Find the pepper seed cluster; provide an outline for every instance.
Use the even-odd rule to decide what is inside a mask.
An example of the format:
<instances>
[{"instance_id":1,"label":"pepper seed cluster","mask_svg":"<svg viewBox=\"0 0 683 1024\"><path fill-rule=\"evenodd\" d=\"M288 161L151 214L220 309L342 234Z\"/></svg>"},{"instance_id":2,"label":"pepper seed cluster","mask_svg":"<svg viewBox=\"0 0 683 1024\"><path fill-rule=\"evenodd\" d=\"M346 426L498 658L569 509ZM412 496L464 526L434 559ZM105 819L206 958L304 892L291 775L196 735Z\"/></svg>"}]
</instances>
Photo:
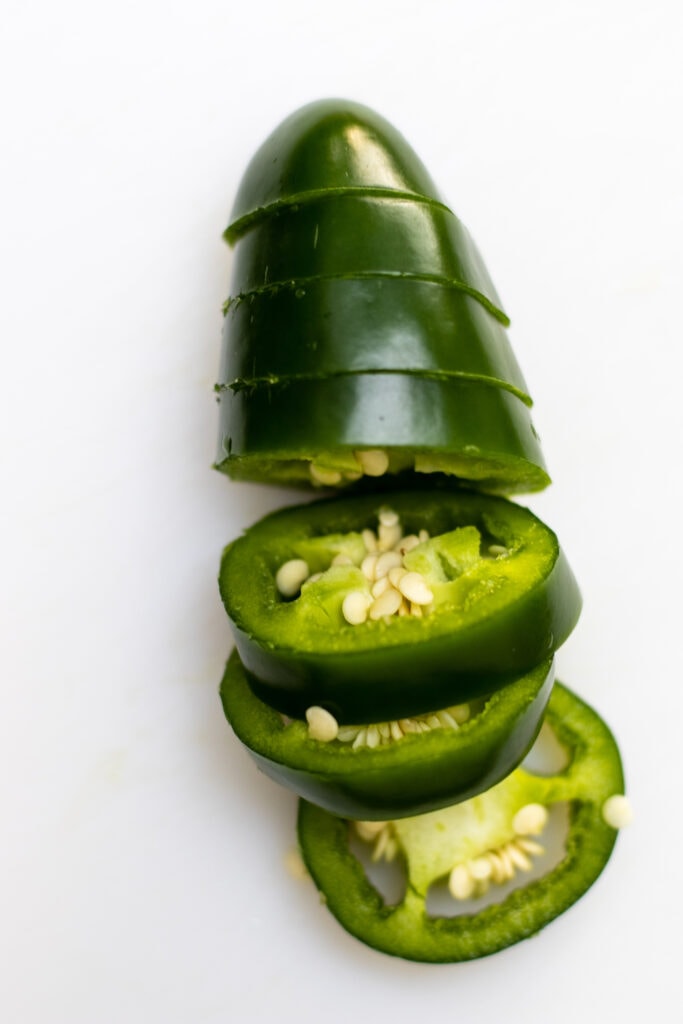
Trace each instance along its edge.
<instances>
[{"instance_id":1,"label":"pepper seed cluster","mask_svg":"<svg viewBox=\"0 0 683 1024\"><path fill-rule=\"evenodd\" d=\"M449 875L448 884L449 891L453 898L460 901L483 895L492 884L500 884L513 879L518 871L527 872L533 867L532 857L539 856L545 852L544 847L531 837L540 835L548 822L548 812L542 804L529 804L522 807L515 815L511 824L512 835L508 841L469 860L454 865ZM356 832L361 839L373 845L371 856L373 863L381 860L392 861L396 856L400 848L392 822L355 822Z\"/></svg>"},{"instance_id":2,"label":"pepper seed cluster","mask_svg":"<svg viewBox=\"0 0 683 1024\"><path fill-rule=\"evenodd\" d=\"M343 617L348 624L357 625L393 616L408 616L421 617L433 602L434 595L423 575L407 568L404 563L404 556L420 544L429 540L429 532L421 529L418 534L404 535L398 514L389 508L379 511L377 532L366 528L361 533L366 553L359 566L368 581L370 591L354 590L344 596L341 609ZM308 564L302 559L293 559L284 563L276 574L275 583L281 595L289 599L297 596L303 584L315 582L322 574L310 574ZM353 564L352 558L340 553L332 559L331 566Z\"/></svg>"},{"instance_id":3,"label":"pepper seed cluster","mask_svg":"<svg viewBox=\"0 0 683 1024\"><path fill-rule=\"evenodd\" d=\"M350 744L354 750L364 746L371 749L390 745L402 739L407 735L430 732L435 729L457 729L470 718L470 705L462 704L435 712L403 719L366 725L354 725L340 726L332 714L322 707L312 706L307 709L306 714L309 738L323 742L330 742L337 740L342 743Z\"/></svg>"},{"instance_id":4,"label":"pepper seed cluster","mask_svg":"<svg viewBox=\"0 0 683 1024\"><path fill-rule=\"evenodd\" d=\"M309 465L309 470L311 481L314 485L326 487L335 486L345 481L350 483L359 479L364 475L372 477L379 477L384 475L389 467L389 457L385 451L378 449L357 451L353 453L358 465L358 470L342 472L320 466L313 462Z\"/></svg>"}]
</instances>

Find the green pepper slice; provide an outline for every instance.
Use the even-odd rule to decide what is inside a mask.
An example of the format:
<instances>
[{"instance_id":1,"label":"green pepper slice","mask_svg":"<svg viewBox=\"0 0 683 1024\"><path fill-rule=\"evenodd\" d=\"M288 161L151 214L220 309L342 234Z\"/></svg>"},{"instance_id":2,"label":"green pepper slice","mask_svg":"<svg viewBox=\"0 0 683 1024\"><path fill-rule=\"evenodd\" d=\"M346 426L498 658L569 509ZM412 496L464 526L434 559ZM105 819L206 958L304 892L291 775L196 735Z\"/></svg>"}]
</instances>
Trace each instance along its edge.
<instances>
[{"instance_id":1,"label":"green pepper slice","mask_svg":"<svg viewBox=\"0 0 683 1024\"><path fill-rule=\"evenodd\" d=\"M340 723L387 721L458 704L492 691L533 668L559 648L577 621L581 602L576 582L554 534L526 509L503 499L444 489L344 497L281 510L261 520L225 549L218 583L240 655L257 696L280 711L301 719L310 705L324 706ZM372 587L363 567L368 553L364 537L387 507L399 517L404 534L416 536L424 529L431 535L401 558L405 569L422 576L432 596L423 616L381 617L352 626L344 614L349 594L371 594ZM275 583L279 570L288 562L305 563L306 572L323 575L303 584L297 597L284 598ZM348 564L330 566L334 558Z\"/></svg>"},{"instance_id":2,"label":"green pepper slice","mask_svg":"<svg viewBox=\"0 0 683 1024\"><path fill-rule=\"evenodd\" d=\"M259 768L269 777L334 814L370 820L419 814L467 799L495 785L520 763L537 735L553 683L554 667L548 660L523 677L496 691L460 725L452 714L424 716L424 723L413 720L393 723L397 739L392 739L387 722L384 742L376 732L372 748L359 729L353 746L351 739L326 742L311 738L304 721L288 720L254 696L236 651L232 652L220 688L224 712L238 738L246 746Z\"/></svg>"},{"instance_id":3,"label":"green pepper slice","mask_svg":"<svg viewBox=\"0 0 683 1024\"><path fill-rule=\"evenodd\" d=\"M216 467L236 479L311 486L310 463L321 461L359 471L354 455L357 450L380 449L388 454L391 472L416 466L416 459L425 459L437 470L463 478L477 488L490 493L526 493L543 489L550 482L527 406L508 391L479 382L448 381L400 373L350 374L324 379L279 381L276 385L221 392L218 397L220 416L220 441Z\"/></svg>"},{"instance_id":4,"label":"green pepper slice","mask_svg":"<svg viewBox=\"0 0 683 1024\"><path fill-rule=\"evenodd\" d=\"M303 859L329 910L347 931L368 945L390 955L423 962L457 962L488 956L536 933L571 906L591 887L608 861L615 842L616 829L608 823L607 801L623 794L624 782L618 747L607 726L593 710L563 686L555 684L546 719L571 758L567 767L557 775L542 778L519 768L490 792L446 810L390 823L391 842L405 854L408 882L404 900L393 906L386 905L349 848L349 824L304 800L300 803L298 829ZM515 848L518 854L533 848L538 837L519 841L524 828L514 827L522 808L546 807L559 802L569 802L569 826L563 859L543 877L511 892L503 901L475 912L451 917L431 917L426 910L427 890L437 880L450 875L459 888L465 878L481 877L486 863L498 870Z\"/></svg>"}]
</instances>

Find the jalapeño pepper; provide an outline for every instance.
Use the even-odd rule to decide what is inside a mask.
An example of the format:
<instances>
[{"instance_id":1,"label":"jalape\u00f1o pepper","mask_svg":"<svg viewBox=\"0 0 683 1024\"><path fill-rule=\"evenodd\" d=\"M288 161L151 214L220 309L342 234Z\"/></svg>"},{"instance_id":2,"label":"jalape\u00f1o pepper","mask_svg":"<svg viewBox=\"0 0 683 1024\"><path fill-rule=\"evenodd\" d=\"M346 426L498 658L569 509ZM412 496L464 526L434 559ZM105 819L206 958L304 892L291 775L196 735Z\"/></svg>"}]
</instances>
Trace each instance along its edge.
<instances>
[{"instance_id":1,"label":"jalape\u00f1o pepper","mask_svg":"<svg viewBox=\"0 0 683 1024\"><path fill-rule=\"evenodd\" d=\"M224 711L234 731L265 774L330 812L354 818L379 819L419 814L466 799L495 785L522 761L538 732L554 679L554 667L548 660L523 677L499 689L479 707L452 709L401 722L385 723L382 732L354 728L326 743L310 737L305 722L286 719L256 697L249 686L236 651L227 664L220 690Z\"/></svg>"},{"instance_id":2,"label":"jalape\u00f1o pepper","mask_svg":"<svg viewBox=\"0 0 683 1024\"><path fill-rule=\"evenodd\" d=\"M622 801L624 782L618 748L608 728L595 712L565 688L556 683L548 708L546 719L570 757L566 768L554 776L537 776L519 768L486 794L445 810L380 825L361 822L357 832L390 854L404 854L408 880L403 900L387 906L349 847L349 823L303 800L299 805L299 838L304 861L327 906L347 931L382 952L416 961L453 962L487 956L536 933L579 899L598 877L610 857L616 837L616 825L626 821ZM436 881L448 879L451 892L456 899L470 899L530 868L532 858L542 852L545 809L558 802L569 802L569 826L563 859L540 878L512 891L501 902L457 916L431 917L425 904L429 890Z\"/></svg>"},{"instance_id":3,"label":"jalape\u00f1o pepper","mask_svg":"<svg viewBox=\"0 0 683 1024\"><path fill-rule=\"evenodd\" d=\"M239 191L226 239L236 247L231 298L227 301L221 370L217 388L221 412L217 467L237 478L272 482L341 484L365 468L357 453L382 448L390 471L430 467L475 482L479 489L507 493L542 489L549 481L529 412L531 399L504 330L509 321L480 256L462 223L443 202L424 167L401 136L371 110L342 100L309 104L282 123L252 159ZM310 467L327 469L322 481Z\"/></svg>"},{"instance_id":4,"label":"jalape\u00f1o pepper","mask_svg":"<svg viewBox=\"0 0 683 1024\"><path fill-rule=\"evenodd\" d=\"M270 514L224 550L219 587L237 642L221 686L224 713L262 771L300 795L299 840L305 863L331 911L348 931L380 951L418 961L451 962L485 956L535 933L578 899L597 878L612 852L616 830L628 817L619 752L607 727L591 709L558 683L553 690L553 654L574 628L581 606L577 585L554 534L526 509L496 496L543 489L550 482L530 415L531 397L507 338L509 321L476 246L400 133L367 108L337 100L311 104L284 121L254 156L240 187L225 239L236 248L231 293L227 299L219 380L220 431L217 467L237 479L320 486L350 486L350 495ZM563 858L541 878L461 917L430 917L427 902L432 885L446 878L454 900L474 900L532 867L551 806L569 804L569 827ZM353 852L350 838L372 844L372 859L403 858L407 875L405 896L387 906ZM569 757L567 767L550 777L518 767L537 733L543 713ZM401 473L411 491L365 479Z\"/></svg>"},{"instance_id":5,"label":"jalape\u00f1o pepper","mask_svg":"<svg viewBox=\"0 0 683 1024\"><path fill-rule=\"evenodd\" d=\"M573 576L554 534L525 508L502 499L444 489L337 498L277 512L260 521L224 551L219 587L235 636L237 647L255 692L269 705L301 719L310 705L323 706L341 723L386 721L446 707L490 692L526 672L551 655L569 635L579 615L581 599ZM383 598L373 619L373 595L392 588L368 572L368 561L379 569L381 557L400 574L391 576L398 594L408 591L402 573L425 584L427 596L417 614L391 615L393 596ZM412 544L405 554L368 553L366 537L388 508ZM285 565L306 567L289 597L278 591L277 574ZM362 609L364 600L370 612L365 621L355 623L347 602ZM404 548L396 534L394 548Z\"/></svg>"}]
</instances>

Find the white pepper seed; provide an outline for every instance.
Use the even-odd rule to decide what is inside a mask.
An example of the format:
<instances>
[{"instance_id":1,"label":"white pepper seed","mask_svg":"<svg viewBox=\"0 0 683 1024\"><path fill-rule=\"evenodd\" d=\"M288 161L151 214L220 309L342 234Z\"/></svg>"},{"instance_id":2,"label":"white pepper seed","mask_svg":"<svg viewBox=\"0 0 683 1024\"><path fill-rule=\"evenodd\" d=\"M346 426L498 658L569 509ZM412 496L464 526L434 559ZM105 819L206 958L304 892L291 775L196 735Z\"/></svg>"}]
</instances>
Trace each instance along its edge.
<instances>
[{"instance_id":1,"label":"white pepper seed","mask_svg":"<svg viewBox=\"0 0 683 1024\"><path fill-rule=\"evenodd\" d=\"M518 848L532 856L542 856L546 849L540 844L533 840L526 837L519 837L516 842Z\"/></svg>"},{"instance_id":2,"label":"white pepper seed","mask_svg":"<svg viewBox=\"0 0 683 1024\"><path fill-rule=\"evenodd\" d=\"M512 824L513 831L518 835L522 836L533 835L538 835L543 831L548 819L548 814L547 809L542 805L537 803L533 803L524 806L516 813L513 819Z\"/></svg>"},{"instance_id":3,"label":"white pepper seed","mask_svg":"<svg viewBox=\"0 0 683 1024\"><path fill-rule=\"evenodd\" d=\"M602 817L609 826L616 829L620 829L627 826L632 822L633 816L632 807L628 798L624 795L614 794L607 799L602 807Z\"/></svg>"},{"instance_id":4,"label":"white pepper seed","mask_svg":"<svg viewBox=\"0 0 683 1024\"><path fill-rule=\"evenodd\" d=\"M371 620L377 620L387 616L394 615L398 610L401 604L401 595L394 588L389 588L374 601L369 610L369 616Z\"/></svg>"},{"instance_id":5,"label":"white pepper seed","mask_svg":"<svg viewBox=\"0 0 683 1024\"><path fill-rule=\"evenodd\" d=\"M374 581L376 577L375 572L378 556L376 553L369 553L363 560L360 566L361 570L368 580Z\"/></svg>"},{"instance_id":6,"label":"white pepper seed","mask_svg":"<svg viewBox=\"0 0 683 1024\"><path fill-rule=\"evenodd\" d=\"M342 477L340 472L333 470L323 468L315 465L315 463L311 463L309 470L313 482L322 486L333 486L341 482Z\"/></svg>"},{"instance_id":7,"label":"white pepper seed","mask_svg":"<svg viewBox=\"0 0 683 1024\"><path fill-rule=\"evenodd\" d=\"M525 852L524 852L518 847L516 843L512 842L507 845L506 849L511 860L515 868L525 872L531 870L532 866L532 862Z\"/></svg>"},{"instance_id":8,"label":"white pepper seed","mask_svg":"<svg viewBox=\"0 0 683 1024\"><path fill-rule=\"evenodd\" d=\"M279 592L285 597L293 597L300 591L301 585L309 578L309 568L307 563L301 559L293 559L284 563L277 571L275 579L276 586Z\"/></svg>"},{"instance_id":9,"label":"white pepper seed","mask_svg":"<svg viewBox=\"0 0 683 1024\"><path fill-rule=\"evenodd\" d=\"M331 562L331 566L344 566L353 565L353 560L347 555L343 553L339 553L335 555Z\"/></svg>"},{"instance_id":10,"label":"white pepper seed","mask_svg":"<svg viewBox=\"0 0 683 1024\"><path fill-rule=\"evenodd\" d=\"M434 599L433 593L427 585L423 576L417 572L407 572L401 578L398 585L399 590L412 604L421 605L429 605Z\"/></svg>"},{"instance_id":11,"label":"white pepper seed","mask_svg":"<svg viewBox=\"0 0 683 1024\"><path fill-rule=\"evenodd\" d=\"M420 544L418 536L413 534L402 537L397 543L395 548L402 556L412 550Z\"/></svg>"},{"instance_id":12,"label":"white pepper seed","mask_svg":"<svg viewBox=\"0 0 683 1024\"><path fill-rule=\"evenodd\" d=\"M403 733L399 724L397 721L392 721L390 724L390 731L392 739L397 741L403 738Z\"/></svg>"},{"instance_id":13,"label":"white pepper seed","mask_svg":"<svg viewBox=\"0 0 683 1024\"><path fill-rule=\"evenodd\" d=\"M374 532L370 529L364 529L361 534L361 536L367 552L375 552L377 549L377 538Z\"/></svg>"},{"instance_id":14,"label":"white pepper seed","mask_svg":"<svg viewBox=\"0 0 683 1024\"><path fill-rule=\"evenodd\" d=\"M400 524L392 526L386 526L380 523L378 530L378 546L381 551L388 551L396 545L402 538L402 530Z\"/></svg>"},{"instance_id":15,"label":"white pepper seed","mask_svg":"<svg viewBox=\"0 0 683 1024\"><path fill-rule=\"evenodd\" d=\"M382 576L371 586L371 593L374 599L380 597L382 593L390 587L390 582L387 576Z\"/></svg>"},{"instance_id":16,"label":"white pepper seed","mask_svg":"<svg viewBox=\"0 0 683 1024\"><path fill-rule=\"evenodd\" d=\"M308 733L310 738L316 740L323 742L330 742L337 738L339 726L336 720L332 714L322 707L316 706L311 706L306 711L306 720L308 724Z\"/></svg>"},{"instance_id":17,"label":"white pepper seed","mask_svg":"<svg viewBox=\"0 0 683 1024\"><path fill-rule=\"evenodd\" d=\"M365 474L372 477L378 477L385 474L389 466L389 459L387 454L382 450L366 450L364 451L357 451L354 453L357 460L360 464Z\"/></svg>"},{"instance_id":18,"label":"white pepper seed","mask_svg":"<svg viewBox=\"0 0 683 1024\"><path fill-rule=\"evenodd\" d=\"M374 840L386 826L386 822L376 821L355 821L355 828L360 838L369 841Z\"/></svg>"},{"instance_id":19,"label":"white pepper seed","mask_svg":"<svg viewBox=\"0 0 683 1024\"><path fill-rule=\"evenodd\" d=\"M388 527L393 527L399 524L399 516L393 509L384 508L380 510L378 518L381 525Z\"/></svg>"},{"instance_id":20,"label":"white pepper seed","mask_svg":"<svg viewBox=\"0 0 683 1024\"><path fill-rule=\"evenodd\" d=\"M510 856L507 846L498 848L497 853L500 858L502 864L505 880L510 880L514 877L515 873L514 865Z\"/></svg>"},{"instance_id":21,"label":"white pepper seed","mask_svg":"<svg viewBox=\"0 0 683 1024\"><path fill-rule=\"evenodd\" d=\"M342 614L347 623L354 625L359 625L365 622L367 618L371 600L367 594L361 591L352 591L345 596L342 603Z\"/></svg>"},{"instance_id":22,"label":"white pepper seed","mask_svg":"<svg viewBox=\"0 0 683 1024\"><path fill-rule=\"evenodd\" d=\"M491 865L491 879L496 884L502 883L505 879L505 872L503 863L497 852L491 851L488 854L488 858Z\"/></svg>"},{"instance_id":23,"label":"white pepper seed","mask_svg":"<svg viewBox=\"0 0 683 1024\"><path fill-rule=\"evenodd\" d=\"M366 742L368 747L372 749L378 746L380 742L380 735L377 726L373 724L368 726L366 736Z\"/></svg>"},{"instance_id":24,"label":"white pepper seed","mask_svg":"<svg viewBox=\"0 0 683 1024\"><path fill-rule=\"evenodd\" d=\"M459 900L465 900L471 897L475 889L474 881L466 864L458 864L452 870L449 877L448 886L450 892L454 899Z\"/></svg>"},{"instance_id":25,"label":"white pepper seed","mask_svg":"<svg viewBox=\"0 0 683 1024\"><path fill-rule=\"evenodd\" d=\"M491 863L487 857L481 856L470 861L468 865L470 874L475 881L480 882L484 882L490 879L492 871Z\"/></svg>"},{"instance_id":26,"label":"white pepper seed","mask_svg":"<svg viewBox=\"0 0 683 1024\"><path fill-rule=\"evenodd\" d=\"M337 739L341 742L346 743L351 742L356 738L358 731L358 727L354 726L340 726L339 729Z\"/></svg>"},{"instance_id":27,"label":"white pepper seed","mask_svg":"<svg viewBox=\"0 0 683 1024\"><path fill-rule=\"evenodd\" d=\"M394 587L398 588L399 580L406 574L407 570L401 565L395 566L389 570L388 575L389 580Z\"/></svg>"},{"instance_id":28,"label":"white pepper seed","mask_svg":"<svg viewBox=\"0 0 683 1024\"><path fill-rule=\"evenodd\" d=\"M400 554L394 551L388 550L380 554L375 565L375 576L378 578L385 576L392 570L402 568L402 559Z\"/></svg>"}]
</instances>

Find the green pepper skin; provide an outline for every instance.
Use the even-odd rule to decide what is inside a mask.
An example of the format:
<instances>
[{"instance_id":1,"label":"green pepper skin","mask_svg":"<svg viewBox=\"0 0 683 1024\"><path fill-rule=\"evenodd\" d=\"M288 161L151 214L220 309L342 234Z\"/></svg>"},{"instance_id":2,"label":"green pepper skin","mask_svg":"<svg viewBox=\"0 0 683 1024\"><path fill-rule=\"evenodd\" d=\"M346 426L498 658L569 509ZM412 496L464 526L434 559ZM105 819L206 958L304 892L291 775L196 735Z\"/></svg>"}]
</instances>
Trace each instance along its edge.
<instances>
[{"instance_id":1,"label":"green pepper skin","mask_svg":"<svg viewBox=\"0 0 683 1024\"><path fill-rule=\"evenodd\" d=\"M294 720L286 725L281 716L252 693L237 653L233 652L225 671L220 692L226 718L259 767L267 776L334 814L365 820L381 820L419 814L467 799L495 785L521 762L537 735L554 680L554 666L548 661L489 697L483 709L457 729L439 729L426 733L409 735L387 747L353 749L350 744L324 743L309 738L305 723Z\"/></svg>"},{"instance_id":2,"label":"green pepper skin","mask_svg":"<svg viewBox=\"0 0 683 1024\"><path fill-rule=\"evenodd\" d=\"M573 629L582 606L578 587L554 534L527 510L505 500L451 490L436 493L420 491L340 498L282 510L264 518L225 550L218 582L239 652L255 693L270 706L302 720L309 705L323 705L342 723L367 723L401 718L465 702L499 688L551 656ZM512 554L507 562L486 561L458 578L456 603L421 619L405 618L348 626L341 615L341 594L334 611L313 596L284 602L275 585L275 572L288 559L305 558L316 572L330 563L317 554L319 565L309 561L316 538L349 534L373 526L383 505L398 512L406 533L417 533L423 526L434 537L468 524L476 527L483 536L509 547Z\"/></svg>"},{"instance_id":3,"label":"green pepper skin","mask_svg":"<svg viewBox=\"0 0 683 1024\"><path fill-rule=\"evenodd\" d=\"M402 450L400 462L426 452L456 458L457 470L447 469L480 489L509 494L539 490L549 483L529 409L531 399L504 330L509 321L479 253L460 220L444 205L424 167L400 134L372 111L353 103L331 100L306 106L284 122L254 156L240 188L226 238L236 246L231 297L227 302L220 377L216 386L221 407L219 446L216 467L236 479L312 486L307 466L330 455L348 457L355 448Z\"/></svg>"},{"instance_id":4,"label":"green pepper skin","mask_svg":"<svg viewBox=\"0 0 683 1024\"><path fill-rule=\"evenodd\" d=\"M237 193L226 238L232 244L250 227L274 209L298 204L322 190L335 194L372 193L400 194L441 204L441 198L425 167L397 130L385 120L365 106L345 100L329 99L308 104L296 111L281 123L257 151L247 168Z\"/></svg>"},{"instance_id":5,"label":"green pepper skin","mask_svg":"<svg viewBox=\"0 0 683 1024\"><path fill-rule=\"evenodd\" d=\"M434 282L399 278L360 277L352 279L315 279L304 285L289 284L251 294L247 299L231 301L225 317L223 356L218 385L219 390L235 390L303 378L316 379L353 373L402 372L445 380L475 380L507 389L528 405L532 402L502 325L476 299L459 289L442 287Z\"/></svg>"},{"instance_id":6,"label":"green pepper skin","mask_svg":"<svg viewBox=\"0 0 683 1024\"><path fill-rule=\"evenodd\" d=\"M475 296L502 323L508 322L487 271L466 229L450 211L421 202L373 196L324 196L299 206L285 208L255 224L240 240L236 252L231 290L236 297L294 280L304 285L311 279L367 276L415 278L451 285Z\"/></svg>"},{"instance_id":7,"label":"green pepper skin","mask_svg":"<svg viewBox=\"0 0 683 1024\"><path fill-rule=\"evenodd\" d=\"M449 456L457 458L461 474L471 485L490 493L526 493L543 489L549 483L538 440L524 403L505 390L474 381L449 381L401 373L354 374L311 380L281 380L274 385L219 393L221 447L216 465L236 479L310 485L308 462L323 453L347 453L366 448L384 449L408 458L418 455Z\"/></svg>"},{"instance_id":8,"label":"green pepper skin","mask_svg":"<svg viewBox=\"0 0 683 1024\"><path fill-rule=\"evenodd\" d=\"M328 908L347 931L368 945L387 954L421 962L450 963L488 956L535 934L579 900L599 876L611 855L617 832L604 821L601 810L606 798L623 792L624 783L619 750L607 726L592 709L560 684L555 684L546 719L572 759L561 774L537 779L537 799L547 804L569 800L570 820L565 855L558 865L541 878L513 891L501 902L473 914L435 918L426 914L424 885L410 875L404 901L388 907L367 878L360 863L349 850L347 822L305 801L300 801L298 831L303 859ZM527 797L533 790L533 778L520 770L519 779Z\"/></svg>"}]
</instances>

